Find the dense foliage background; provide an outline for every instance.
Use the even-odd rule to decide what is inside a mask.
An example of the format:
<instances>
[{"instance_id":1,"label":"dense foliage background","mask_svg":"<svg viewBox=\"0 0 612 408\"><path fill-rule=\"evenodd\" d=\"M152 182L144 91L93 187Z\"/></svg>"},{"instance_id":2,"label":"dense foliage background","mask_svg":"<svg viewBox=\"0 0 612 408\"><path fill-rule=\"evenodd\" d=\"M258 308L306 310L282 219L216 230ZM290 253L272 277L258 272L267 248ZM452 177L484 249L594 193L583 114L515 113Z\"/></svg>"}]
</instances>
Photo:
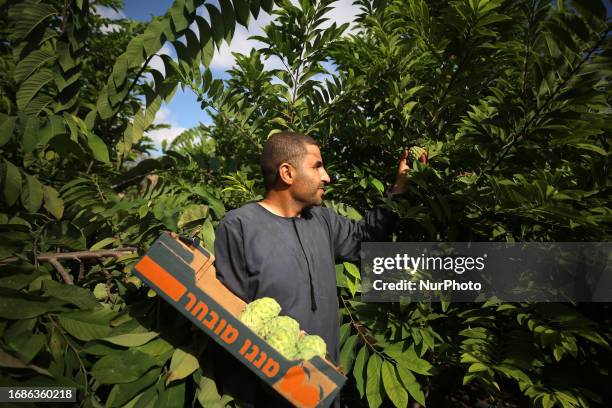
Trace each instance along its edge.
<instances>
[{"instance_id":1,"label":"dense foliage background","mask_svg":"<svg viewBox=\"0 0 612 408\"><path fill-rule=\"evenodd\" d=\"M374 205L388 206L401 215L397 241L610 241L610 22L600 1L477 0L437 1L355 1L362 11L353 30L324 21L332 1L176 0L166 14L145 25L128 20L107 22L93 11L95 6L121 7L119 0L28 1L0 1L0 155L0 384L77 387L79 406L240 406L215 385L207 338L131 275L131 266L164 229L199 237L212 249L215 227L226 211L261 197L262 185L257 164L263 142L278 128L306 132L320 141L327 169L335 177L324 204L356 220ZM338 292L341 299L341 365L350 378L341 395L345 406L488 406L583 407L610 406L611 331L610 304L544 304L487 302L483 304L364 304L357 301L359 274L356 264L337 264ZM162 157L148 158L153 146L147 135L163 100L169 100L178 86L192 88L214 123L188 130L164 148ZM215 79L208 67L216 49L252 17L272 9L275 17L258 39L267 46L238 58L229 80ZM411 190L405 197L391 202L382 195L404 147L417 144L427 147L431 164L413 168ZM176 48L178 61L163 55L164 74L148 66L151 59L168 41ZM280 59L283 69L267 70L262 63L267 58Z\"/></svg>"}]
</instances>

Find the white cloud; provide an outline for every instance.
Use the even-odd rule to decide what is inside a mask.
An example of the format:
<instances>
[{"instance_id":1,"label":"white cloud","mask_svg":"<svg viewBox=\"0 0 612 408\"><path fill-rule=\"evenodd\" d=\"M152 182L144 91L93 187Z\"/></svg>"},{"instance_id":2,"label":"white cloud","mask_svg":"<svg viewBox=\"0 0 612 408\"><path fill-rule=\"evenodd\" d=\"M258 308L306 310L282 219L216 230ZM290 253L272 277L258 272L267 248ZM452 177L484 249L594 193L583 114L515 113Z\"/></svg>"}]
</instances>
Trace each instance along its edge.
<instances>
[{"instance_id":1,"label":"white cloud","mask_svg":"<svg viewBox=\"0 0 612 408\"><path fill-rule=\"evenodd\" d=\"M350 32L355 28L353 23L357 15L360 13L360 9L356 6L352 4L353 0L340 0L332 4L333 9L324 16L329 19L329 20L322 24L323 29L328 27L335 22L337 26L346 23L351 23L349 27L344 33Z\"/></svg>"},{"instance_id":2,"label":"white cloud","mask_svg":"<svg viewBox=\"0 0 612 408\"><path fill-rule=\"evenodd\" d=\"M153 122L155 124L167 124L171 127L163 129L159 129L147 132L147 135L152 138L157 152L161 152L162 141L166 140L168 144L175 139L175 138L187 129L178 125L172 111L166 106L162 106L158 111Z\"/></svg>"},{"instance_id":3,"label":"white cloud","mask_svg":"<svg viewBox=\"0 0 612 408\"><path fill-rule=\"evenodd\" d=\"M230 45L224 42L219 51L215 53L211 64L211 68L221 70L226 70L233 67L235 63L235 58L232 53L237 52L243 54L249 54L253 48L258 49L262 48L264 44L258 41L249 39L249 37L256 35L263 35L263 27L271 22L273 17L262 11L256 20L251 20L247 29L237 24L235 33ZM329 20L322 24L322 28L328 27L334 22L338 25L348 22L352 23L357 15L360 11L358 7L353 5L351 0L341 0L331 5L332 9L326 16ZM282 68L282 63L276 58L270 58L263 63L266 69ZM291 0L294 4L299 5L298 0ZM352 24L347 31L353 30Z\"/></svg>"},{"instance_id":4,"label":"white cloud","mask_svg":"<svg viewBox=\"0 0 612 408\"><path fill-rule=\"evenodd\" d=\"M126 19L128 18L126 14L121 10L115 10L111 7L101 6L98 5L94 7L94 12L101 17L106 18L111 20Z\"/></svg>"},{"instance_id":5,"label":"white cloud","mask_svg":"<svg viewBox=\"0 0 612 408\"><path fill-rule=\"evenodd\" d=\"M150 61L148 65L149 67L157 70L165 76L165 67L163 61L159 56L155 55ZM160 54L172 56L171 57L176 60L176 53L173 46L170 43L166 42L160 49L156 54Z\"/></svg>"}]
</instances>

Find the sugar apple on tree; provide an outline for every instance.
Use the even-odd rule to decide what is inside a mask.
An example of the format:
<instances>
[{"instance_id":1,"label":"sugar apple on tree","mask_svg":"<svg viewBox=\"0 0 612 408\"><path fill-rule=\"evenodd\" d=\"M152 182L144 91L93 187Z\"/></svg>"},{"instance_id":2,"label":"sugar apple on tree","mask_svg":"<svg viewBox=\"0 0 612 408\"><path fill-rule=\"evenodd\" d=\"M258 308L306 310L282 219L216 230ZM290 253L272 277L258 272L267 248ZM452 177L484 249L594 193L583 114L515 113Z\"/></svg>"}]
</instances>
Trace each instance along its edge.
<instances>
[{"instance_id":1,"label":"sugar apple on tree","mask_svg":"<svg viewBox=\"0 0 612 408\"><path fill-rule=\"evenodd\" d=\"M326 343L320 336L316 335L306 335L300 339L297 345L297 351L296 358L308 360L315 356L320 356L321 358L325 358L326 352Z\"/></svg>"},{"instance_id":2,"label":"sugar apple on tree","mask_svg":"<svg viewBox=\"0 0 612 408\"><path fill-rule=\"evenodd\" d=\"M240 315L239 320L261 337L264 337L266 325L272 320L277 317L280 312L281 308L277 301L269 297L263 297L248 304Z\"/></svg>"},{"instance_id":3,"label":"sugar apple on tree","mask_svg":"<svg viewBox=\"0 0 612 408\"><path fill-rule=\"evenodd\" d=\"M278 316L269 321L265 326L265 330L264 337L266 341L287 359L294 359L297 352L297 345L300 332L299 323L289 316Z\"/></svg>"},{"instance_id":4,"label":"sugar apple on tree","mask_svg":"<svg viewBox=\"0 0 612 408\"><path fill-rule=\"evenodd\" d=\"M427 152L424 148L417 146L413 146L409 149L408 156L408 162L410 165L416 161L418 161L423 155L424 153L425 157L425 163L427 163Z\"/></svg>"}]
</instances>

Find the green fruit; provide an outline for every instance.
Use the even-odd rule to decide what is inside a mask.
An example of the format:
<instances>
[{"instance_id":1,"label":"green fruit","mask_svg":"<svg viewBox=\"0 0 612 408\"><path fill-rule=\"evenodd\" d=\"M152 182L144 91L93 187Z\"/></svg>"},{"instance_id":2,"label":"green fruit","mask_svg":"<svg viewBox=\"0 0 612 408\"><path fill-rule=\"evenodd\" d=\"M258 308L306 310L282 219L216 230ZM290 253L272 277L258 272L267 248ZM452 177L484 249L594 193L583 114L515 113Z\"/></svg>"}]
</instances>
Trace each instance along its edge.
<instances>
[{"instance_id":1,"label":"green fruit","mask_svg":"<svg viewBox=\"0 0 612 408\"><path fill-rule=\"evenodd\" d=\"M413 163L414 161L418 161L424 153L427 154L426 150L421 147L417 146L414 146L409 149L408 159L409 163Z\"/></svg>"},{"instance_id":2,"label":"green fruit","mask_svg":"<svg viewBox=\"0 0 612 408\"><path fill-rule=\"evenodd\" d=\"M310 359L315 356L319 356L324 359L327 351L325 342L320 336L314 335L306 335L300 339L297 345L297 351L296 358L306 360Z\"/></svg>"},{"instance_id":3,"label":"green fruit","mask_svg":"<svg viewBox=\"0 0 612 408\"><path fill-rule=\"evenodd\" d=\"M297 352L297 347L300 331L298 322L288 316L278 316L269 321L265 326L264 332L265 340L281 354L288 359L294 359Z\"/></svg>"},{"instance_id":4,"label":"green fruit","mask_svg":"<svg viewBox=\"0 0 612 408\"><path fill-rule=\"evenodd\" d=\"M264 332L267 324L279 314L281 309L280 305L273 298L267 297L263 297L248 304L240 315L239 320L261 337L264 337Z\"/></svg>"}]
</instances>

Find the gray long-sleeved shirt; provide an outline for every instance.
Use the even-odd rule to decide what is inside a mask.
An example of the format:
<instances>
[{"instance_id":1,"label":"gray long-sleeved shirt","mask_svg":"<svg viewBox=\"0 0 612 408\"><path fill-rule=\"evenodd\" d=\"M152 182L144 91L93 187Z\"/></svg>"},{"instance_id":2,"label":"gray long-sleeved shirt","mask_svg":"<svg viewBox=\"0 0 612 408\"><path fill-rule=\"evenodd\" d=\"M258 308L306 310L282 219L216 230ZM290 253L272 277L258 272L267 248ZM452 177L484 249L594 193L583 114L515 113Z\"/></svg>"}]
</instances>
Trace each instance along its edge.
<instances>
[{"instance_id":1,"label":"gray long-sleeved shirt","mask_svg":"<svg viewBox=\"0 0 612 408\"><path fill-rule=\"evenodd\" d=\"M338 303L336 288L335 260L358 261L361 241L386 241L397 219L394 214L383 209L372 210L359 222L338 215L330 209L318 206L303 211L300 217L282 217L272 213L257 203L252 203L227 213L217 228L215 244L216 269L218 278L238 296L247 302L266 296L275 298L282 307L281 314L293 317L307 333L320 335L325 341L333 360L338 361L339 322Z\"/></svg>"}]
</instances>

